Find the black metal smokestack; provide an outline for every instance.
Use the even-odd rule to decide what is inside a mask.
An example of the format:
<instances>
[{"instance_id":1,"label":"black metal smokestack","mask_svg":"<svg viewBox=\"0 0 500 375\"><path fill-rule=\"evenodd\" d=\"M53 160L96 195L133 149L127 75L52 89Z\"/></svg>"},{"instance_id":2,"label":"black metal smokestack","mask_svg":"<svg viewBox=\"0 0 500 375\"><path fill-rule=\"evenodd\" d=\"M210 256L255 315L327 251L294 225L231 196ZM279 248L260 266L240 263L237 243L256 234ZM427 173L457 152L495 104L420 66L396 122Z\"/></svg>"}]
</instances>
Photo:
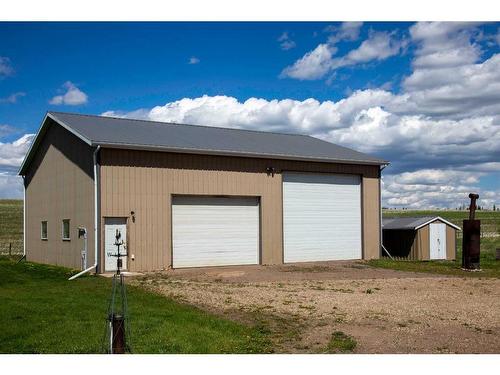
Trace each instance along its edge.
<instances>
[{"instance_id":1,"label":"black metal smokestack","mask_svg":"<svg viewBox=\"0 0 500 375\"><path fill-rule=\"evenodd\" d=\"M462 255L462 268L466 270L480 270L480 220L475 220L476 201L480 195L472 193L468 195L471 200L469 208L469 220L463 220L463 232Z\"/></svg>"}]
</instances>

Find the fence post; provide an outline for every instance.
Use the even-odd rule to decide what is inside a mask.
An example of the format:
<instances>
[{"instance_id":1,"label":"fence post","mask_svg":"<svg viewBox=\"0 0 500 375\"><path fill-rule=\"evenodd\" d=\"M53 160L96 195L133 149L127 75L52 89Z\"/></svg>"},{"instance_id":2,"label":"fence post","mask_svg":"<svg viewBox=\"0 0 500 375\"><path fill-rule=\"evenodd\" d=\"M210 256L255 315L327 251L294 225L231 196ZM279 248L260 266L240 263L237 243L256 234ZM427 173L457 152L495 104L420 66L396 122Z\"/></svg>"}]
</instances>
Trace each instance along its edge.
<instances>
[{"instance_id":1,"label":"fence post","mask_svg":"<svg viewBox=\"0 0 500 375\"><path fill-rule=\"evenodd\" d=\"M9 257L13 256L12 255L11 251L12 249L12 244L13 243L9 242Z\"/></svg>"}]
</instances>

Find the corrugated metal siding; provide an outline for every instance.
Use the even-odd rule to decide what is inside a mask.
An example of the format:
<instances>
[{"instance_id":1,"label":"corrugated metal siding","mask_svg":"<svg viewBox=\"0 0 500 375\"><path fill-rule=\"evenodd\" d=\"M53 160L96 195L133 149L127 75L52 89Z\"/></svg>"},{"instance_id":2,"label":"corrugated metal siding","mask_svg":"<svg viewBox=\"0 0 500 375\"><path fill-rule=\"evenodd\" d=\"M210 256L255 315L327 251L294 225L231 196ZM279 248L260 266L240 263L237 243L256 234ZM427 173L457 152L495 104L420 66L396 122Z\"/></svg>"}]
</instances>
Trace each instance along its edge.
<instances>
[{"instance_id":1,"label":"corrugated metal siding","mask_svg":"<svg viewBox=\"0 0 500 375\"><path fill-rule=\"evenodd\" d=\"M131 210L135 212L135 222L129 220L129 253L135 255L135 261L130 262L130 270L153 270L166 268L171 265L171 194L249 196L261 196L262 264L281 264L283 260L282 211L282 184L281 171L295 171L362 174L363 209L363 228L364 258L377 258L379 254L379 197L378 166L349 165L215 156L210 156L112 149L101 149L101 216L106 217L130 217ZM266 167L275 167L277 172L274 176L266 174Z\"/></svg>"},{"instance_id":2,"label":"corrugated metal siding","mask_svg":"<svg viewBox=\"0 0 500 375\"><path fill-rule=\"evenodd\" d=\"M31 261L58 265L75 268L81 268L81 251L83 247L83 240L77 238L77 226L86 226L88 233L88 257L87 264L91 266L94 262L94 205L92 149L72 134L60 126L51 125L48 130L32 163L27 171L26 205L27 209L26 238L27 259ZM70 219L70 227L71 241L62 241L61 234L62 219ZM43 219L48 221L48 240L40 240L40 224Z\"/></svg>"},{"instance_id":3,"label":"corrugated metal siding","mask_svg":"<svg viewBox=\"0 0 500 375\"><path fill-rule=\"evenodd\" d=\"M449 260L455 260L456 258L456 229L450 226L447 226L446 231L447 256L448 261Z\"/></svg>"},{"instance_id":4,"label":"corrugated metal siding","mask_svg":"<svg viewBox=\"0 0 500 375\"><path fill-rule=\"evenodd\" d=\"M427 225L418 230L417 236L419 237L419 241L418 245L419 249L419 258L417 259L425 260L429 260L430 258L430 243L429 245L430 235L429 226Z\"/></svg>"},{"instance_id":5,"label":"corrugated metal siding","mask_svg":"<svg viewBox=\"0 0 500 375\"><path fill-rule=\"evenodd\" d=\"M362 178L362 199L363 219L362 223L363 229L363 259L377 259L381 256L380 239L380 209L381 211L379 196L380 187L378 173L379 173L378 168L370 168L366 167Z\"/></svg>"},{"instance_id":6,"label":"corrugated metal siding","mask_svg":"<svg viewBox=\"0 0 500 375\"><path fill-rule=\"evenodd\" d=\"M422 239L421 238L417 232L414 237L409 256L409 260L418 260L420 256L421 251L420 244Z\"/></svg>"}]
</instances>

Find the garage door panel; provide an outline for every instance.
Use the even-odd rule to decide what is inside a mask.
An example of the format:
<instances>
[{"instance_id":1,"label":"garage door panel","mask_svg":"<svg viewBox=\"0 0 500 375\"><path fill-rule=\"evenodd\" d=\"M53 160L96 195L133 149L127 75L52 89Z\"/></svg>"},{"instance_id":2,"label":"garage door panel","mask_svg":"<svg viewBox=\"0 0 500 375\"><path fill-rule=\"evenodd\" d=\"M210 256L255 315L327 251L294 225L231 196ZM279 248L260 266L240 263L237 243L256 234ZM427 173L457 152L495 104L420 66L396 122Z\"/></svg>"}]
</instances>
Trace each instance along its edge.
<instances>
[{"instance_id":1,"label":"garage door panel","mask_svg":"<svg viewBox=\"0 0 500 375\"><path fill-rule=\"evenodd\" d=\"M291 262L354 259L361 258L361 197L360 177L355 175L313 174L288 172L283 174L284 250L284 262Z\"/></svg>"},{"instance_id":2,"label":"garage door panel","mask_svg":"<svg viewBox=\"0 0 500 375\"><path fill-rule=\"evenodd\" d=\"M173 228L173 268L190 267L215 266L245 264L259 264L259 206L257 198L227 198L205 197L174 197L172 206Z\"/></svg>"}]
</instances>

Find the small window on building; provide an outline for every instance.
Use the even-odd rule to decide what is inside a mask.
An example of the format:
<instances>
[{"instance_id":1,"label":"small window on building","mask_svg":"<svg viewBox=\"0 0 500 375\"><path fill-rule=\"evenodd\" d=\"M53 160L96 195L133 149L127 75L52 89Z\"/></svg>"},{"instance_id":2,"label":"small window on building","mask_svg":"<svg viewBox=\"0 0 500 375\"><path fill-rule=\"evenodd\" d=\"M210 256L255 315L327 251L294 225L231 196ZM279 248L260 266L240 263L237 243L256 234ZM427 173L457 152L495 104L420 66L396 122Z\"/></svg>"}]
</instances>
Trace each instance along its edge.
<instances>
[{"instance_id":1,"label":"small window on building","mask_svg":"<svg viewBox=\"0 0 500 375\"><path fill-rule=\"evenodd\" d=\"M63 219L62 222L62 239L65 240L70 240L70 220L68 219Z\"/></svg>"},{"instance_id":2,"label":"small window on building","mask_svg":"<svg viewBox=\"0 0 500 375\"><path fill-rule=\"evenodd\" d=\"M41 221L41 239L43 240L47 240L47 221Z\"/></svg>"}]
</instances>

